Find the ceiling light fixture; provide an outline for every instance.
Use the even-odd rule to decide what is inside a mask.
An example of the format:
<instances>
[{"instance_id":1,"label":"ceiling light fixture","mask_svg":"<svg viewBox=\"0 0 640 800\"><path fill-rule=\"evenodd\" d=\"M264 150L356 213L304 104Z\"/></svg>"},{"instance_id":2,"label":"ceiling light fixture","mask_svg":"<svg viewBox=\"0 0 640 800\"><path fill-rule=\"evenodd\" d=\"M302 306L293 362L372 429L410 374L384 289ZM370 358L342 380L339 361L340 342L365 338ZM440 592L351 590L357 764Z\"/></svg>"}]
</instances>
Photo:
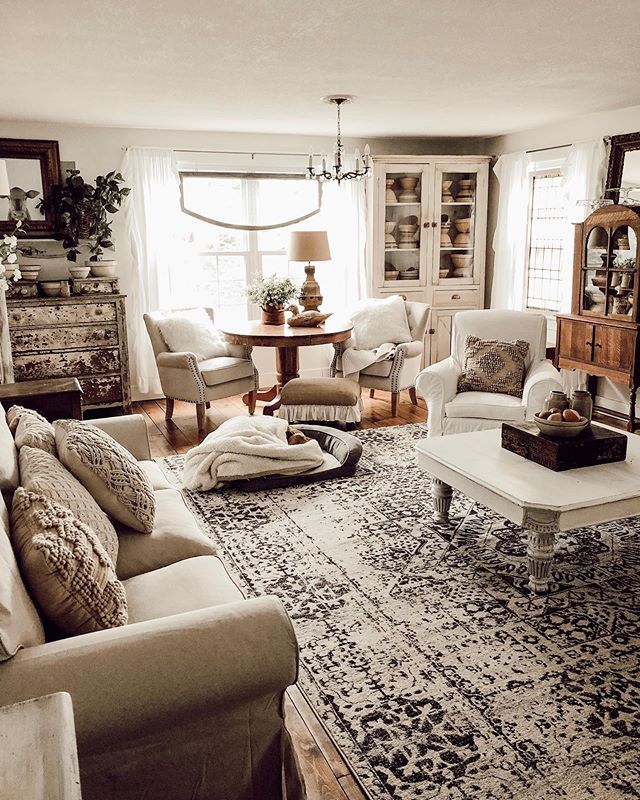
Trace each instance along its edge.
<instances>
[{"instance_id":1,"label":"ceiling light fixture","mask_svg":"<svg viewBox=\"0 0 640 800\"><path fill-rule=\"evenodd\" d=\"M313 155L310 153L306 177L309 179L314 178L321 182L336 180L339 186L341 181L353 179L358 180L371 175L372 171L369 144L365 146L361 164L360 152L356 149L354 157L354 169L345 171L343 157L344 153L341 135L341 106L346 103L352 102L354 98L348 95L333 95L323 98L324 102L335 104L337 111L337 133L336 144L333 156L333 163L328 165L328 157L323 155L320 168L316 168L313 163Z\"/></svg>"}]
</instances>

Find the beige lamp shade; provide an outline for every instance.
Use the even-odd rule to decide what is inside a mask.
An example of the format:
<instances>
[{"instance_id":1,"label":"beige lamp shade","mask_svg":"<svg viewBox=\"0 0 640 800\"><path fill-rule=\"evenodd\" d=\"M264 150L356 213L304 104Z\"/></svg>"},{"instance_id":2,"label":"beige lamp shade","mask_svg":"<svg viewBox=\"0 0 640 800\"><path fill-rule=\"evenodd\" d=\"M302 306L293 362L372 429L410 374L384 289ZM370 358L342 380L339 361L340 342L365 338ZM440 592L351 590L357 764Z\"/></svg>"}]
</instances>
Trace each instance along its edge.
<instances>
[{"instance_id":1,"label":"beige lamp shade","mask_svg":"<svg viewBox=\"0 0 640 800\"><path fill-rule=\"evenodd\" d=\"M296 231L291 233L288 252L289 260L297 262L330 261L331 257L328 239L326 231Z\"/></svg>"},{"instance_id":2,"label":"beige lamp shade","mask_svg":"<svg viewBox=\"0 0 640 800\"><path fill-rule=\"evenodd\" d=\"M5 160L0 159L0 195L9 195L10 191L9 181L7 167Z\"/></svg>"}]
</instances>

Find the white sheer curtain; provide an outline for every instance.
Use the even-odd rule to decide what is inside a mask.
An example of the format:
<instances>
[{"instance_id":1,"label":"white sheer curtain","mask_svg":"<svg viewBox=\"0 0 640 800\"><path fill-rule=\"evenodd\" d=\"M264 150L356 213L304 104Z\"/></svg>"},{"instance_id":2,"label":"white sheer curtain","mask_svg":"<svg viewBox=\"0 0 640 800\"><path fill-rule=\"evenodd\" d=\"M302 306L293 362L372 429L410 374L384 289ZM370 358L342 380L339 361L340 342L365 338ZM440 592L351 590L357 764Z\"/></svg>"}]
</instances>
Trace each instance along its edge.
<instances>
[{"instance_id":1,"label":"white sheer curtain","mask_svg":"<svg viewBox=\"0 0 640 800\"><path fill-rule=\"evenodd\" d=\"M132 253L132 269L123 282L129 298L128 332L130 337L131 373L139 393L161 393L155 361L143 319L143 313L171 306L172 284L180 275L180 270L172 274L180 260L179 218L181 213L179 201L179 179L173 150L131 147L127 149L121 170L126 184L132 191L125 207L125 220Z\"/></svg>"},{"instance_id":2,"label":"white sheer curtain","mask_svg":"<svg viewBox=\"0 0 640 800\"><path fill-rule=\"evenodd\" d=\"M322 308L337 313L351 310L356 302L366 296L365 242L366 238L366 202L364 181L348 180L339 186L332 181L324 185L321 213L306 222L304 226L310 229L327 229L332 259L327 264L317 263L316 274L320 283L324 299Z\"/></svg>"},{"instance_id":3,"label":"white sheer curtain","mask_svg":"<svg viewBox=\"0 0 640 800\"><path fill-rule=\"evenodd\" d=\"M497 221L493 240L494 262L491 308L522 309L524 300L525 261L528 199L529 188L528 177L529 155L524 152L501 155L493 169L500 185Z\"/></svg>"}]
</instances>

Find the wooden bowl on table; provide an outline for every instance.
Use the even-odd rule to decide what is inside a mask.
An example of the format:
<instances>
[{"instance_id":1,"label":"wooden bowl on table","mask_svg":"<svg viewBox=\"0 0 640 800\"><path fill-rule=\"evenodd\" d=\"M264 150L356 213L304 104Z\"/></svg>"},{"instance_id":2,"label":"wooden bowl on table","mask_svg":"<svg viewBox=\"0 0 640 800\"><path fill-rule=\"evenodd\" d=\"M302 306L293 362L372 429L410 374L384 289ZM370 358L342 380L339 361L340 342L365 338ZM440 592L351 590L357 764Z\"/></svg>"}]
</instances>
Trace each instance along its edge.
<instances>
[{"instance_id":1,"label":"wooden bowl on table","mask_svg":"<svg viewBox=\"0 0 640 800\"><path fill-rule=\"evenodd\" d=\"M534 421L540 431L549 436L556 438L572 438L577 436L591 424L586 417L581 417L579 421L551 421L547 419L540 418L538 414L534 414Z\"/></svg>"}]
</instances>

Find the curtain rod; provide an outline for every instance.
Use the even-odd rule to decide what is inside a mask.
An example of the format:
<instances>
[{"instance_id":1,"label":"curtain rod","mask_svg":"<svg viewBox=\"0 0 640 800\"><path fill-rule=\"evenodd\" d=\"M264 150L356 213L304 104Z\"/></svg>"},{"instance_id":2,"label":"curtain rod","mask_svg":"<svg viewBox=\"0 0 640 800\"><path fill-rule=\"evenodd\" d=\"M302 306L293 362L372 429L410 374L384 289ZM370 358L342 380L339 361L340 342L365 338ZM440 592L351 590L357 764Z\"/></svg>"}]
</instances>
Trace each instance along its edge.
<instances>
[{"instance_id":1,"label":"curtain rod","mask_svg":"<svg viewBox=\"0 0 640 800\"><path fill-rule=\"evenodd\" d=\"M288 152L247 151L213 150L193 149L166 148L171 150L175 153L208 154L245 155L253 157L258 155L265 156L307 157L311 154L308 152L296 152L292 153ZM135 146L140 149L165 149L149 146ZM315 157L321 157L326 154L320 153L311 153ZM124 152L134 146L124 146L121 148Z\"/></svg>"},{"instance_id":2,"label":"curtain rod","mask_svg":"<svg viewBox=\"0 0 640 800\"><path fill-rule=\"evenodd\" d=\"M552 150L565 148L570 147L578 142L565 144L533 149L524 151L528 154L530 154ZM609 144L611 140L611 136L603 136L602 138L605 144ZM579 140L577 142L585 141L589 141L587 139Z\"/></svg>"}]
</instances>

